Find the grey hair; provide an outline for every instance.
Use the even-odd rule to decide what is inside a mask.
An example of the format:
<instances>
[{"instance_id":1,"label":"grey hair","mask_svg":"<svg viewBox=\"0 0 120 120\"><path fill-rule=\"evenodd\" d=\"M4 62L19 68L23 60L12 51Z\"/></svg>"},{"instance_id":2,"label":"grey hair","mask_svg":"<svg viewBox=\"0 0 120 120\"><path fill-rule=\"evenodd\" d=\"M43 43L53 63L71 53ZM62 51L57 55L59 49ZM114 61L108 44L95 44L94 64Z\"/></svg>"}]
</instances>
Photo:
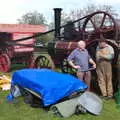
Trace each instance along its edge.
<instances>
[{"instance_id":1,"label":"grey hair","mask_svg":"<svg viewBox=\"0 0 120 120\"><path fill-rule=\"evenodd\" d=\"M79 40L77 44L79 45L82 41L82 43L86 44L85 41L81 40L80 41Z\"/></svg>"}]
</instances>

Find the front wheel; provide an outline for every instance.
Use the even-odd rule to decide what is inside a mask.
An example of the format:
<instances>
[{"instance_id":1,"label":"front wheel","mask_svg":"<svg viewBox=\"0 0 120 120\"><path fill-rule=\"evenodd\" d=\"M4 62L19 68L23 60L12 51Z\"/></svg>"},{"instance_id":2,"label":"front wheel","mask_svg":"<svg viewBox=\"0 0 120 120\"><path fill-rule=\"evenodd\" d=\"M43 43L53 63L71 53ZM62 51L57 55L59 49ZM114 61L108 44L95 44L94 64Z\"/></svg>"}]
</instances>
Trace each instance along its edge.
<instances>
[{"instance_id":1,"label":"front wheel","mask_svg":"<svg viewBox=\"0 0 120 120\"><path fill-rule=\"evenodd\" d=\"M50 56L46 57L47 56L38 56L35 61L35 68L42 68L55 69L55 66Z\"/></svg>"}]
</instances>

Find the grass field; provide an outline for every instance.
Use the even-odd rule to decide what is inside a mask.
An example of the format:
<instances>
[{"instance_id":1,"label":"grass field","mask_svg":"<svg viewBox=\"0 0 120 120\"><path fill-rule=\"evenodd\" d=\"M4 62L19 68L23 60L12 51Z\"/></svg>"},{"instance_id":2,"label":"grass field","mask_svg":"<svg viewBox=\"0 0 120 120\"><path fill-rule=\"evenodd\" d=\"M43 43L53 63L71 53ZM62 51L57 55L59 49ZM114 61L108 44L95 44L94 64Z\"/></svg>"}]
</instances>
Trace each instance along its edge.
<instances>
[{"instance_id":1,"label":"grass field","mask_svg":"<svg viewBox=\"0 0 120 120\"><path fill-rule=\"evenodd\" d=\"M42 108L33 108L23 102L23 98L19 98L13 103L7 103L6 99L5 98L8 93L9 92L4 92L0 91L0 120L62 120L63 118L60 118L55 116L48 110L46 110ZM84 114L74 115L68 118L65 118L63 119L70 120L120 120L120 110L116 108L116 104L115 104L114 100L107 100L109 101L104 101L104 107L100 115L98 116L91 115L87 113L88 114Z\"/></svg>"},{"instance_id":2,"label":"grass field","mask_svg":"<svg viewBox=\"0 0 120 120\"><path fill-rule=\"evenodd\" d=\"M116 108L116 104L114 100L104 100L104 107L100 115L99 116L95 116L90 114L89 113L85 114L74 115L68 118L61 118L57 117L54 115L48 110L41 108L33 108L23 102L23 98L17 98L17 100L16 101L12 103L8 103L5 98L9 92L10 91L0 91L0 120L63 120L61 119L70 120L120 120L120 109L118 109ZM13 71L17 68L13 67L12 69ZM21 66L20 68L22 68Z\"/></svg>"}]
</instances>

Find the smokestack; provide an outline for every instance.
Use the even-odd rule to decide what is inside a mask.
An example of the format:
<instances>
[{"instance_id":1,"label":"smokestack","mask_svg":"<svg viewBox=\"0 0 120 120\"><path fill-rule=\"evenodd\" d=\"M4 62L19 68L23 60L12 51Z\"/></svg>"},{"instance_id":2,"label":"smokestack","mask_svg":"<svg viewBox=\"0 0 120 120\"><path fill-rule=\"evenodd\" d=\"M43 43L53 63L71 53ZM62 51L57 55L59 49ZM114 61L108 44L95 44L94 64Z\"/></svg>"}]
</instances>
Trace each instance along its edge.
<instances>
[{"instance_id":1,"label":"smokestack","mask_svg":"<svg viewBox=\"0 0 120 120\"><path fill-rule=\"evenodd\" d=\"M60 32L61 20L61 13L62 9L60 8L54 8L54 14L55 18L54 16L55 29L55 37L56 37L60 36Z\"/></svg>"}]
</instances>

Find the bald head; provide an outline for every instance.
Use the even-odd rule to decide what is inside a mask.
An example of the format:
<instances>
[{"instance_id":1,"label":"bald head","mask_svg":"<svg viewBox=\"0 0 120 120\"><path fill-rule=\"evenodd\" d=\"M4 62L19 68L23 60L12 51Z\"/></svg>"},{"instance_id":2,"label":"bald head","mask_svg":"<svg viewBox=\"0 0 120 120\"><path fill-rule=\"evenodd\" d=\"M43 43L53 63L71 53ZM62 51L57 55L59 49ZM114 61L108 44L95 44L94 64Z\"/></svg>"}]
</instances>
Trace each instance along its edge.
<instances>
[{"instance_id":1,"label":"bald head","mask_svg":"<svg viewBox=\"0 0 120 120\"><path fill-rule=\"evenodd\" d=\"M86 45L86 43L85 42L81 40L81 41L78 42L78 48L83 49L85 49Z\"/></svg>"}]
</instances>

